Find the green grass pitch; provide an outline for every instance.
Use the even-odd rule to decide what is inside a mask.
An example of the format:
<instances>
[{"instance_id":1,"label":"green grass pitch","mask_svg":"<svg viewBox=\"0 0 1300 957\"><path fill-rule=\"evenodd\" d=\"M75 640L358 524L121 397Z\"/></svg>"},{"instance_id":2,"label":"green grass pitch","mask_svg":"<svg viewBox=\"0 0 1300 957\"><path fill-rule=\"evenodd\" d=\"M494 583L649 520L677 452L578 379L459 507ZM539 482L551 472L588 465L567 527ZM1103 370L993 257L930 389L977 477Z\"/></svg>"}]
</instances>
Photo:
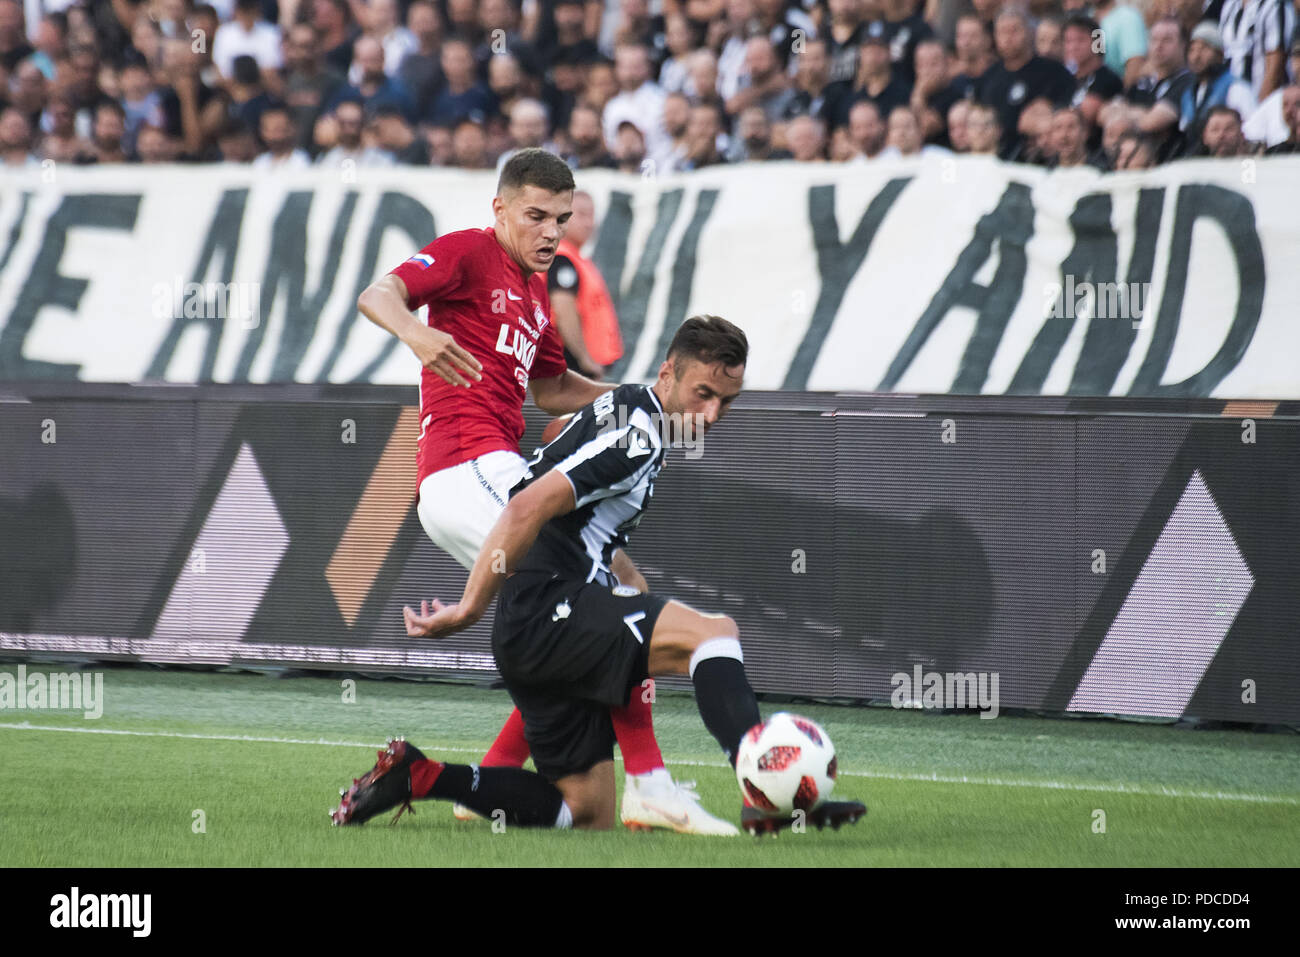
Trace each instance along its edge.
<instances>
[{"instance_id":1,"label":"green grass pitch","mask_svg":"<svg viewBox=\"0 0 1300 957\"><path fill-rule=\"evenodd\" d=\"M856 827L767 838L699 838L668 833L495 831L488 823L457 823L445 802L421 802L393 828L383 816L358 829L332 828L327 817L341 786L370 767L387 734L402 734L431 756L469 762L479 758L510 709L506 693L459 685L357 680L352 704L338 680L119 668L104 673L104 715L96 721L67 711L0 711L0 761L7 791L0 805L0 864L7 866L815 866L1295 866L1300 863L1300 736L1079 720L962 716L803 704L791 708L822 722L836 743L841 773L835 793L867 802L870 815ZM656 729L670 769L678 779L695 779L706 808L737 820L740 792L687 694L661 694L655 708ZM62 666L29 664L29 671L53 671ZM784 708L768 702L765 715Z\"/></svg>"}]
</instances>

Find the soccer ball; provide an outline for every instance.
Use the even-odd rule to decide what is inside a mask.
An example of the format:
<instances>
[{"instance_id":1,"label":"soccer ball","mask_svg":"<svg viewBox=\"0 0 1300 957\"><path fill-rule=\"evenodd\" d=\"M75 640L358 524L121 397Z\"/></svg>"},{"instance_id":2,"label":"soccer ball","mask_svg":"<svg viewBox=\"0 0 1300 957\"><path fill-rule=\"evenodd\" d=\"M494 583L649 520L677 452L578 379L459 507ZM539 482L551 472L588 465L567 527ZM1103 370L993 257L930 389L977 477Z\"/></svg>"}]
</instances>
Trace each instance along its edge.
<instances>
[{"instance_id":1,"label":"soccer ball","mask_svg":"<svg viewBox=\"0 0 1300 957\"><path fill-rule=\"evenodd\" d=\"M789 815L796 810L811 811L821 804L831 793L837 773L837 762L834 747L825 730L813 720L782 711L750 729L742 738L737 752L736 773L742 793L750 805L772 815Z\"/></svg>"}]
</instances>

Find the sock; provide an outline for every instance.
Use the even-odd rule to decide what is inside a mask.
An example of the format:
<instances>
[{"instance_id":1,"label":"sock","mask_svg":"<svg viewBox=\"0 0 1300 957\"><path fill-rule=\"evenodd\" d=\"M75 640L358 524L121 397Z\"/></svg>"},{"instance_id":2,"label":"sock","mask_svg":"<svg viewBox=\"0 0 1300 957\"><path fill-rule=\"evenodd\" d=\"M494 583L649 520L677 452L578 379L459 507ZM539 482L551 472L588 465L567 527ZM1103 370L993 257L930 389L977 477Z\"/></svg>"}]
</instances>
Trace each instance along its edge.
<instances>
[{"instance_id":1,"label":"sock","mask_svg":"<svg viewBox=\"0 0 1300 957\"><path fill-rule=\"evenodd\" d=\"M696 650L690 661L690 673L695 688L697 704L704 724L721 746L728 760L734 768L736 751L743 735L761 720L755 696L745 674L739 641L734 638L715 638L702 643Z\"/></svg>"},{"instance_id":2,"label":"sock","mask_svg":"<svg viewBox=\"0 0 1300 957\"><path fill-rule=\"evenodd\" d=\"M646 700L641 687L633 688L629 704L623 708L610 708L611 721L622 753L626 774L636 776L643 775L664 767L662 755L654 734L651 704Z\"/></svg>"},{"instance_id":3,"label":"sock","mask_svg":"<svg viewBox=\"0 0 1300 957\"><path fill-rule=\"evenodd\" d=\"M509 717L481 762L482 767L508 767L521 768L530 756L530 750L525 737L523 720L519 711L516 707Z\"/></svg>"},{"instance_id":4,"label":"sock","mask_svg":"<svg viewBox=\"0 0 1300 957\"><path fill-rule=\"evenodd\" d=\"M506 825L522 827L556 827L571 826L572 815L565 816L566 808L560 791L543 776L517 768L446 764L430 761L416 762L411 767L413 798L440 799L455 801L492 820L500 819L496 812L503 812ZM438 765L432 770L427 765Z\"/></svg>"}]
</instances>

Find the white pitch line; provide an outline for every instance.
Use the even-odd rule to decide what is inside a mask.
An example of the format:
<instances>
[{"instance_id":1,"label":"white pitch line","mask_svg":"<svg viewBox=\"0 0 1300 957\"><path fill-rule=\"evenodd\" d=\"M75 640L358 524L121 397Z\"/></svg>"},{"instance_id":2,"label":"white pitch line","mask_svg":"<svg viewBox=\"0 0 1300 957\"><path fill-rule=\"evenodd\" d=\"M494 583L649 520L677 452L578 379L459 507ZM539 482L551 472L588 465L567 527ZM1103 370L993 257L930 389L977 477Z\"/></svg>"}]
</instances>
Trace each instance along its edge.
<instances>
[{"instance_id":1,"label":"white pitch line","mask_svg":"<svg viewBox=\"0 0 1300 957\"><path fill-rule=\"evenodd\" d=\"M1024 788L1127 794L1146 796L1293 805L1300 805L1300 798L1285 796L1216 791L1191 791L1174 788L1153 788L1120 784L1090 784L1037 780L1024 780L931 774L905 774L882 772L841 770L840 775L869 779ZM302 739L245 735L223 735L58 726L42 726L22 723L0 723L0 729L113 735L241 742L331 746L383 749L383 743L319 739ZM688 760L667 760L668 765L725 769L730 767L720 762ZM455 753L482 753L483 748L439 747L431 750Z\"/></svg>"}]
</instances>

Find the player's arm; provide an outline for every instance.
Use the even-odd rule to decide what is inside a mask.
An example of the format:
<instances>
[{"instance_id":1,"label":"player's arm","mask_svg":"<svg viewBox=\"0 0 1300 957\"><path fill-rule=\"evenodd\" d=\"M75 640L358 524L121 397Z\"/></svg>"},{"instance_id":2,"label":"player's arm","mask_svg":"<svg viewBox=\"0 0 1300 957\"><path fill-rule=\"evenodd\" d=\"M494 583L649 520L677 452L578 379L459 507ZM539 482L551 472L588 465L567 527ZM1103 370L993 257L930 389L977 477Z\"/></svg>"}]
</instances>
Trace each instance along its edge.
<instances>
[{"instance_id":1,"label":"player's arm","mask_svg":"<svg viewBox=\"0 0 1300 957\"><path fill-rule=\"evenodd\" d=\"M442 638L479 622L487 611L505 579L532 546L545 523L554 517L568 513L575 508L574 488L566 474L556 468L510 499L484 543L471 572L461 602L446 606L435 599L431 605L423 601L418 616L409 606L403 609L407 632L410 637Z\"/></svg>"},{"instance_id":2,"label":"player's arm","mask_svg":"<svg viewBox=\"0 0 1300 957\"><path fill-rule=\"evenodd\" d=\"M474 356L456 343L451 335L426 325L409 309L409 299L406 284L398 277L389 273L365 289L358 298L357 307L368 319L406 344L423 366L453 385L469 386L469 379L480 382L482 366Z\"/></svg>"},{"instance_id":3,"label":"player's arm","mask_svg":"<svg viewBox=\"0 0 1300 957\"><path fill-rule=\"evenodd\" d=\"M530 379L529 384L536 406L552 415L562 415L574 412L589 404L601 395L616 387L612 384L595 382L570 369L558 376L539 379Z\"/></svg>"},{"instance_id":4,"label":"player's arm","mask_svg":"<svg viewBox=\"0 0 1300 957\"><path fill-rule=\"evenodd\" d=\"M610 569L622 585L633 587L643 594L649 592L649 585L637 567L623 549L616 549L611 559Z\"/></svg>"}]
</instances>

